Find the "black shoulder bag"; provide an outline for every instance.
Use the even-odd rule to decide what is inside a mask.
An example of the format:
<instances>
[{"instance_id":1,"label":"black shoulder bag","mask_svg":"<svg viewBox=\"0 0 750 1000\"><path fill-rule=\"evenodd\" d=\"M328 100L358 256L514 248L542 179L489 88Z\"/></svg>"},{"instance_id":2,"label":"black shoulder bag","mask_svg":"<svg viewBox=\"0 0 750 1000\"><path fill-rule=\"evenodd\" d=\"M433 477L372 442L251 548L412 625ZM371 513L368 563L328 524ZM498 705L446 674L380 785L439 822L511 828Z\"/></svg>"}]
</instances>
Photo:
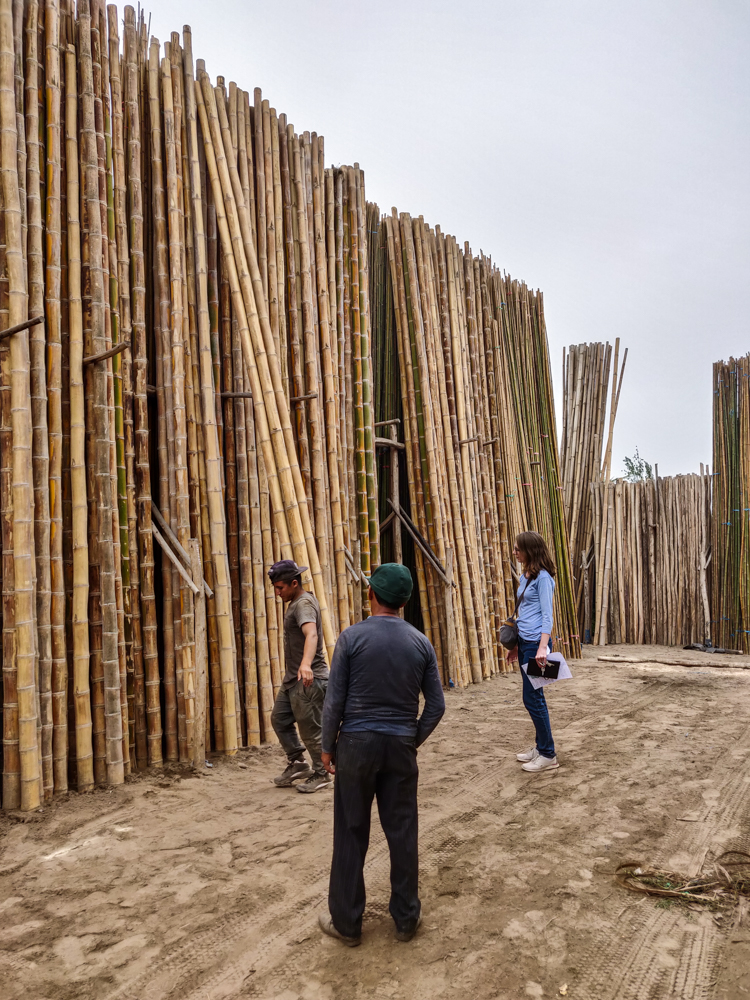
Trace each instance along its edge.
<instances>
[{"instance_id":1,"label":"black shoulder bag","mask_svg":"<svg viewBox=\"0 0 750 1000\"><path fill-rule=\"evenodd\" d=\"M511 650L516 648L518 644L518 632L517 615L520 604L523 599L530 580L526 577L526 586L519 597L517 597L514 610L513 615L505 620L501 626L499 632L499 638L501 643L506 649Z\"/></svg>"}]
</instances>

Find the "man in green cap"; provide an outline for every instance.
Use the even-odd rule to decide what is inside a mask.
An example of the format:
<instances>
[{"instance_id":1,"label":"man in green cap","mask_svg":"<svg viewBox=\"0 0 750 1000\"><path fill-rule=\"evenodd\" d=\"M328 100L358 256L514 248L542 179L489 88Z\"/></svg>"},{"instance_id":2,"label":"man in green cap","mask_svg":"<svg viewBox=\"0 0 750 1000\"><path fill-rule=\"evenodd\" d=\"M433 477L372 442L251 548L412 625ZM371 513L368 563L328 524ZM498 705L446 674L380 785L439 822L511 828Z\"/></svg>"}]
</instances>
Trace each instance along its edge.
<instances>
[{"instance_id":1,"label":"man in green cap","mask_svg":"<svg viewBox=\"0 0 750 1000\"><path fill-rule=\"evenodd\" d=\"M422 920L418 889L417 749L437 726L446 708L434 650L428 639L399 616L399 610L412 594L411 571L393 562L379 567L368 580L372 616L344 630L336 644L323 714L322 759L329 773L334 774L334 845L329 890L329 912L319 915L320 928L351 947L360 943L365 897L363 867L369 843L370 820L373 797L377 797L380 820L389 845L391 862L391 911L398 941L410 941ZM424 709L419 717L419 693L424 695Z\"/></svg>"}]
</instances>

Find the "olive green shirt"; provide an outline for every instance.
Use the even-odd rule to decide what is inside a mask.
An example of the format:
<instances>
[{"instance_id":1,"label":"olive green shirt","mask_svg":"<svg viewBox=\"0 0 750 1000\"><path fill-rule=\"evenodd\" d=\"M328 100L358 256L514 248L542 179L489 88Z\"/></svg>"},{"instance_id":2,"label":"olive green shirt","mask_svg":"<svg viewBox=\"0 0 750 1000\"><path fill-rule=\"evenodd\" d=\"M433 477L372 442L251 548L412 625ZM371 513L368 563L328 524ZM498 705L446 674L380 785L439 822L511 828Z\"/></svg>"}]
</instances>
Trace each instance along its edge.
<instances>
[{"instance_id":1,"label":"olive green shirt","mask_svg":"<svg viewBox=\"0 0 750 1000\"><path fill-rule=\"evenodd\" d=\"M328 679L329 672L325 657L321 615L318 602L314 595L303 590L298 597L287 605L284 620L284 649L286 670L281 686L287 690L297 684L297 675L304 653L305 638L301 626L307 623L315 623L317 630L317 649L311 665L314 677L318 679Z\"/></svg>"}]
</instances>

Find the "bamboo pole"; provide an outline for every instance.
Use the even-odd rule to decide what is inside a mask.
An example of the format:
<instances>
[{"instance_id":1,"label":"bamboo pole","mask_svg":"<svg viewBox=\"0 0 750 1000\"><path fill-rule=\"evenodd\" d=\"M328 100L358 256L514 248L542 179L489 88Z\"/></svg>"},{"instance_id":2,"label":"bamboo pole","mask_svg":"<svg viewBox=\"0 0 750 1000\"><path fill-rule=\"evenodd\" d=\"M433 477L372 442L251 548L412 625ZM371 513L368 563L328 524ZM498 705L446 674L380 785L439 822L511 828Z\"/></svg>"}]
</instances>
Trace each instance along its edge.
<instances>
[{"instance_id":1,"label":"bamboo pole","mask_svg":"<svg viewBox=\"0 0 750 1000\"><path fill-rule=\"evenodd\" d=\"M206 470L211 539L215 579L214 596L219 644L219 661L222 695L222 739L224 752L235 753L237 745L236 707L234 703L231 599L224 513L222 496L218 432L216 424L215 393L210 337L210 326L208 308L208 276L201 193L196 104L195 100L199 90L193 79L193 66L190 30L186 27L183 32L186 104L190 153L191 185L193 200L193 218L196 256L198 319L201 389L206 455Z\"/></svg>"},{"instance_id":2,"label":"bamboo pole","mask_svg":"<svg viewBox=\"0 0 750 1000\"><path fill-rule=\"evenodd\" d=\"M102 624L102 674L104 686L104 709L106 756L106 782L111 785L124 781L122 712L120 702L120 675L112 509L110 426L108 407L107 371L103 362L90 366L93 401L94 471L95 502L98 513L98 559ZM86 248L88 248L88 295L84 295L84 336L88 338L93 354L106 350L106 303L104 282L102 229L91 38L91 21L88 0L82 0L79 9L79 31L81 78L81 160L84 185L82 196L85 223L84 266L87 262Z\"/></svg>"},{"instance_id":3,"label":"bamboo pole","mask_svg":"<svg viewBox=\"0 0 750 1000\"><path fill-rule=\"evenodd\" d=\"M35 595L38 693L41 716L39 721L43 795L47 802L53 794L51 599L49 478L49 456L45 351L45 324L37 324L30 328L29 338L31 407L32 415L32 462L34 509ZM44 266L40 163L39 80L39 0L30 0L25 6L25 126L27 153L26 163L28 308L32 316L39 316L44 310Z\"/></svg>"},{"instance_id":4,"label":"bamboo pole","mask_svg":"<svg viewBox=\"0 0 750 1000\"><path fill-rule=\"evenodd\" d=\"M190 508L187 460L187 431L183 318L183 300L182 243L180 230L181 200L177 167L176 133L171 64L167 57L161 60L161 73L169 249L172 392L172 409L170 420L174 420L174 461L176 533L181 544L186 547L190 537ZM179 756L182 761L192 759L194 702L188 691L195 689L192 677L192 655L185 628L192 613L192 601L183 583L179 588L179 605L175 612L175 642L178 709L178 732Z\"/></svg>"},{"instance_id":5,"label":"bamboo pole","mask_svg":"<svg viewBox=\"0 0 750 1000\"><path fill-rule=\"evenodd\" d=\"M59 0L48 0L45 6L44 31L45 54L46 168L46 195L45 228L46 232L45 301L47 340L47 388L49 427L50 587L52 721L53 725L53 792L62 795L68 788L67 668L65 622L65 588L63 558L62 476L63 472L61 267L62 263L61 168L61 87Z\"/></svg>"},{"instance_id":6,"label":"bamboo pole","mask_svg":"<svg viewBox=\"0 0 750 1000\"><path fill-rule=\"evenodd\" d=\"M15 334L10 343L11 401L13 448L12 482L15 609L15 648L20 767L20 808L26 810L39 807L42 794L36 722L35 644L34 625L34 550L32 472L32 421L28 330ZM3 196L9 309L8 322L11 327L27 318L26 277L24 273L22 217L17 170L17 134L15 108L13 18L10 0L0 2L0 169Z\"/></svg>"},{"instance_id":7,"label":"bamboo pole","mask_svg":"<svg viewBox=\"0 0 750 1000\"><path fill-rule=\"evenodd\" d=\"M138 548L139 590L143 655L144 691L148 764L159 766L162 762L162 730L159 669L157 643L157 623L154 578L154 561L151 519L151 495L147 385L146 280L144 241L143 195L141 166L143 153L138 93L137 41L134 9L128 5L125 9L124 59L125 81L124 89L128 155L127 192L130 231L129 250L132 270L131 293L131 314L133 349L133 398L135 453L135 481ZM136 720L141 715L137 707Z\"/></svg>"},{"instance_id":8,"label":"bamboo pole","mask_svg":"<svg viewBox=\"0 0 750 1000\"><path fill-rule=\"evenodd\" d=\"M73 665L72 685L74 701L76 773L78 791L88 791L94 784L91 708L89 686L89 560L87 522L88 504L86 478L84 382L83 377L83 321L81 287L81 254L78 170L67 170L67 246L70 389L70 448L72 515L73 602L72 613ZM78 142L77 133L78 111L75 50L69 45L66 54L66 159L69 164L78 164Z\"/></svg>"}]
</instances>

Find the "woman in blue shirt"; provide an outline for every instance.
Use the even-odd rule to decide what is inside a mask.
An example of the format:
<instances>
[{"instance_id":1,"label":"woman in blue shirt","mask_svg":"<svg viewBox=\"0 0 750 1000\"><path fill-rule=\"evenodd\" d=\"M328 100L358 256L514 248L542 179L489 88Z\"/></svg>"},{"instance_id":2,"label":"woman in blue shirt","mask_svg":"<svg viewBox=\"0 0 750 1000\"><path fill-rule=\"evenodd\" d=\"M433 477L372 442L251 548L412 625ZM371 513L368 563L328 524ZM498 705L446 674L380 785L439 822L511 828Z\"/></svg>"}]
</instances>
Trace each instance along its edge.
<instances>
[{"instance_id":1,"label":"woman in blue shirt","mask_svg":"<svg viewBox=\"0 0 750 1000\"><path fill-rule=\"evenodd\" d=\"M518 647L510 652L508 659L512 662L518 660L520 666L535 658L540 667L544 667L549 651L553 620L553 604L555 565L545 541L538 532L529 531L518 534L514 548L514 556L524 566L517 594L520 601L517 614L518 632ZM558 767L546 700L542 688L536 689L522 669L523 702L534 724L536 732L536 745L516 755L526 771L538 772Z\"/></svg>"}]
</instances>

